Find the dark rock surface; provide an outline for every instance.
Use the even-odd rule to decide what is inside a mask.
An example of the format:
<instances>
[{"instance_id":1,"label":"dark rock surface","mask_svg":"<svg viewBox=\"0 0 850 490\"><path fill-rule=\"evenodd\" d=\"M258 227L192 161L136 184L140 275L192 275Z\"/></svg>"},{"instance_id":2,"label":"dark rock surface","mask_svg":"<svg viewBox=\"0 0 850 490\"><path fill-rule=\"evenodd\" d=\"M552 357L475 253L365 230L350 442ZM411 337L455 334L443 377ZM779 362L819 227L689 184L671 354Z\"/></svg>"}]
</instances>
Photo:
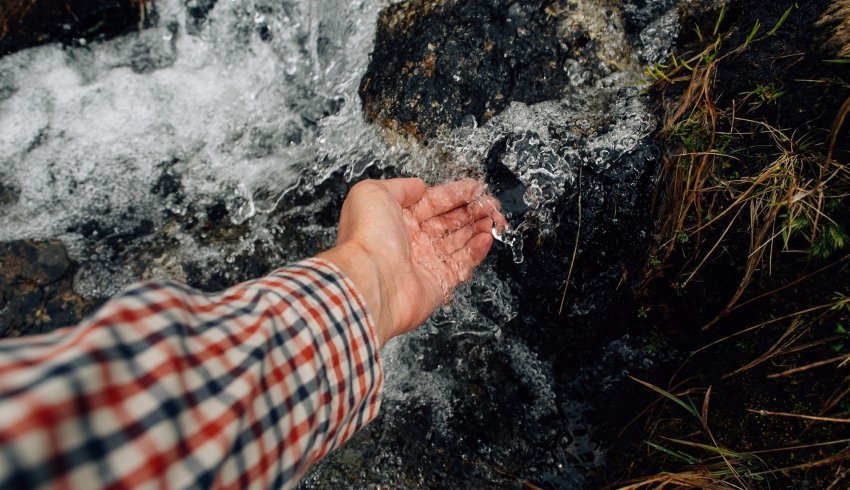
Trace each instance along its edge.
<instances>
[{"instance_id":1,"label":"dark rock surface","mask_svg":"<svg viewBox=\"0 0 850 490\"><path fill-rule=\"evenodd\" d=\"M380 15L375 47L367 73L361 81L360 92L366 117L378 124L422 138L432 136L443 130L457 127L469 120L482 124L506 108L511 101L531 103L558 98L576 74L569 66L569 59L581 65L592 65L600 59L600 43L591 27L575 21L577 5L561 0L532 1L484 0L413 0L388 7ZM616 10L610 9L601 15L616 23ZM617 60L612 59L605 62L616 64Z\"/></svg>"},{"instance_id":2,"label":"dark rock surface","mask_svg":"<svg viewBox=\"0 0 850 490\"><path fill-rule=\"evenodd\" d=\"M12 74L7 71L0 70L0 102L2 102L14 95L18 88L15 84ZM4 185L1 182L0 185Z\"/></svg>"},{"instance_id":3,"label":"dark rock surface","mask_svg":"<svg viewBox=\"0 0 850 490\"><path fill-rule=\"evenodd\" d=\"M516 453L546 469L543 456L565 451L575 456L562 464L592 469L601 462L597 452L612 442L600 436L629 400L621 395L632 392L626 373L639 375L669 360L645 353L646 334L638 321L636 305L631 288L646 260L650 236L650 199L659 153L649 134L654 126L645 101L636 89L623 89L617 92L598 91L596 100L583 106L569 100L538 109L537 116L550 121L548 134L524 131L512 132L491 148L487 158L487 177L496 193L500 182L520 187L513 194L525 196L519 200L499 196L508 205L534 203L528 195L550 200L549 211L524 220L530 227L524 231L523 262L515 265L511 252L497 247L499 273L510 275L517 286L519 315L507 330L551 367L556 414L526 424L527 433L514 437L528 445L527 453ZM535 481L557 488L577 488L579 484L562 479L570 473L555 471L553 475L527 475ZM545 180L543 170L564 173L564 179ZM549 111L559 111L571 124L556 121ZM509 400L498 398L499 406L511 407ZM586 114L588 125L584 127L577 114ZM511 210L522 217L522 204ZM588 427L593 427L598 434L587 434ZM539 191L528 193L537 184Z\"/></svg>"},{"instance_id":4,"label":"dark rock surface","mask_svg":"<svg viewBox=\"0 0 850 490\"><path fill-rule=\"evenodd\" d=\"M624 14L625 25L629 34L638 34L647 27L667 10L676 3L676 0L625 0L621 8Z\"/></svg>"},{"instance_id":5,"label":"dark rock surface","mask_svg":"<svg viewBox=\"0 0 850 490\"><path fill-rule=\"evenodd\" d=\"M73 274L75 267L69 259L61 241L36 241L26 240L0 243L0 337L10 337L47 332L59 327L75 325L99 302L82 298L73 291Z\"/></svg>"},{"instance_id":6,"label":"dark rock surface","mask_svg":"<svg viewBox=\"0 0 850 490\"><path fill-rule=\"evenodd\" d=\"M20 191L16 186L10 183L0 182L0 207L16 203L19 199Z\"/></svg>"},{"instance_id":7,"label":"dark rock surface","mask_svg":"<svg viewBox=\"0 0 850 490\"><path fill-rule=\"evenodd\" d=\"M191 17L191 19L187 26L188 33L193 35L199 33L207 19L207 16L215 5L217 0L185 0L185 3L187 12Z\"/></svg>"},{"instance_id":8,"label":"dark rock surface","mask_svg":"<svg viewBox=\"0 0 850 490\"><path fill-rule=\"evenodd\" d=\"M37 0L33 1L21 0L0 0L0 56L28 47L55 41L70 42L82 39L88 41L109 38L129 31L150 21L154 14L152 3L148 0Z\"/></svg>"},{"instance_id":9,"label":"dark rock surface","mask_svg":"<svg viewBox=\"0 0 850 490\"><path fill-rule=\"evenodd\" d=\"M670 360L671 355L650 353L631 288L648 256L650 199L659 153L651 135L656 125L646 97L628 83L631 55L625 47L644 45L640 35L628 46L622 25L623 12L602 2L505 2L495 1L408 1L389 7L380 15L375 53L359 90L368 120L421 139L431 148L484 148L465 156L500 199L516 231L513 247L495 244L488 270L494 277L472 286L472 293L456 299L455 308L473 310L471 323L483 330L472 335L450 334L460 320L438 313L432 321L449 332L424 333L396 355L419 360L416 369L433 384L429 389L402 381L388 391L383 418L312 474L302 488L324 488L378 481L383 477L357 463L358 458L377 458L378 467L401 467L404 487L438 487L462 485L478 488L508 488L530 482L542 488L582 488L585 473L603 464L603 453L614 424L634 400L634 384L625 374L641 375ZM646 3L632 12L643 20L638 35L670 11ZM498 310L489 295L513 296L514 316ZM510 291L491 291L496 284L509 284ZM569 284L562 311L561 303L568 274ZM433 396L443 389L449 401ZM669 34L656 27L658 37Z\"/></svg>"}]
</instances>

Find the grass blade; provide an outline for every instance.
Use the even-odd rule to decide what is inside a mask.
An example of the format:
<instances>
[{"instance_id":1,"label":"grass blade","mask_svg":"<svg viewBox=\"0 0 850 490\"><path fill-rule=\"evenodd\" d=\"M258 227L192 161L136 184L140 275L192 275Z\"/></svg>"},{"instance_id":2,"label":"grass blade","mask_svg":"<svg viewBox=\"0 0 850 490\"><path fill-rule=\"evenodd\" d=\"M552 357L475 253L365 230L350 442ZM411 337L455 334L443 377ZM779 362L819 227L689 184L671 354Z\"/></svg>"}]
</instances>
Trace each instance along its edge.
<instances>
[{"instance_id":1,"label":"grass blade","mask_svg":"<svg viewBox=\"0 0 850 490\"><path fill-rule=\"evenodd\" d=\"M797 6L793 5L787 9L774 27L769 31L767 35L770 36L774 35L782 26L786 21L790 15L792 10Z\"/></svg>"},{"instance_id":2,"label":"grass blade","mask_svg":"<svg viewBox=\"0 0 850 490\"><path fill-rule=\"evenodd\" d=\"M696 418L700 420L700 413L689 399L687 403L675 395L661 388L631 376L628 376L633 380L672 401L683 408Z\"/></svg>"},{"instance_id":3,"label":"grass blade","mask_svg":"<svg viewBox=\"0 0 850 490\"><path fill-rule=\"evenodd\" d=\"M672 442L691 447L697 448L728 458L744 461L752 460L756 458L750 454L742 453L710 445L685 440L670 438L664 438Z\"/></svg>"},{"instance_id":4,"label":"grass blade","mask_svg":"<svg viewBox=\"0 0 850 490\"><path fill-rule=\"evenodd\" d=\"M716 36L724 19L726 13L727 5L724 4L720 12L719 16L717 20L714 28L713 35Z\"/></svg>"},{"instance_id":5,"label":"grass blade","mask_svg":"<svg viewBox=\"0 0 850 490\"><path fill-rule=\"evenodd\" d=\"M760 30L761 24L760 20L756 20L756 21L751 31L747 37L744 43L744 47L748 46L755 38Z\"/></svg>"},{"instance_id":6,"label":"grass blade","mask_svg":"<svg viewBox=\"0 0 850 490\"><path fill-rule=\"evenodd\" d=\"M645 441L647 445L674 458L682 461L688 464L694 465L699 463L699 459L681 451L673 450L660 445L649 441Z\"/></svg>"}]
</instances>

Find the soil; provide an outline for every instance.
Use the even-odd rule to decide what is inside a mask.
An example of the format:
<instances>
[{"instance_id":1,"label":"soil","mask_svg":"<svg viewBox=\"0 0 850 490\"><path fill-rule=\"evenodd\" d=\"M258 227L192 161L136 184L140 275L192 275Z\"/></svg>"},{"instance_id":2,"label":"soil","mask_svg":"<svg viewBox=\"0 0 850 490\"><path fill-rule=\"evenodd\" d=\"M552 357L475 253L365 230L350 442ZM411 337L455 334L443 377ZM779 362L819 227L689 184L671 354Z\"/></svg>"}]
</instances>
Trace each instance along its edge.
<instances>
[{"instance_id":1,"label":"soil","mask_svg":"<svg viewBox=\"0 0 850 490\"><path fill-rule=\"evenodd\" d=\"M712 388L707 423L719 446L736 451L755 451L841 440L850 436L846 424L813 423L796 418L760 415L755 410L846 418L849 406L824 409L830 399L846 387L846 372L835 363L776 378L782 372L843 354L849 339L840 324L847 324L847 311L823 316L810 315L803 318L812 325L795 345L818 344L795 353L784 355L735 375L727 376L766 352L787 331L790 321L778 322L723 342L684 359L671 370L659 370L646 380L666 389L675 386L678 392L692 390L691 399L700 408L706 388ZM665 350L690 353L753 325L832 301L836 293L849 293L850 275L845 247L826 260L799 253L776 253L770 269L761 270L741 303L754 299L706 330L700 329L722 311L739 284L749 248L749 229L732 229L724 253L717 254L687 288L677 287L684 258L676 255L657 279L643 297L644 324ZM830 31L815 25L830 1L798 2L777 34L720 63L716 79L717 109L730 111L734 102L741 117L761 120L798 136L808 135L825 150L839 108L850 95L850 71L846 65L824 63L836 55L822 49ZM685 464L648 447L647 440L703 457L710 455L667 441L663 437L710 443L698 421L670 402L657 402L644 414L645 402L619 403L623 410L610 426L618 442L610 446L606 470L597 475L596 483L602 485L684 468ZM752 463L753 471L806 465L837 455L837 460L746 481L749 488L846 488L847 446L839 444L806 449L765 453ZM757 20L761 22L763 34L776 24L793 2L731 1L720 31L734 32L725 46L741 46ZM776 149L768 135L753 135L739 154L744 162L763 162L775 157ZM756 108L741 100L758 86L778 87L785 94L776 101ZM850 230L850 209L845 198L831 209L831 217L846 230ZM676 53L701 50L695 30L684 28ZM692 21L708 33L713 29L719 12ZM847 162L848 139L841 135L835 152L836 160ZM656 94L659 106L675 99L681 92L674 89ZM763 294L781 287L787 288L775 294ZM811 274L807 281L792 282Z\"/></svg>"}]
</instances>

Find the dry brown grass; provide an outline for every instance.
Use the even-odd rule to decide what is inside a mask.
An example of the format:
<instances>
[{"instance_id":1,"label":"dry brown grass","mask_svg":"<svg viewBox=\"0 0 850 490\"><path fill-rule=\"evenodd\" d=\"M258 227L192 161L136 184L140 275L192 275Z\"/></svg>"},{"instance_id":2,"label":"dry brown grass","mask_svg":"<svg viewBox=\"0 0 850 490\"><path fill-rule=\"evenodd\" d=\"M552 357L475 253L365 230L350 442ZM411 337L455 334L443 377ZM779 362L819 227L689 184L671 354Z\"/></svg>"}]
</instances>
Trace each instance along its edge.
<instances>
[{"instance_id":1,"label":"dry brown grass","mask_svg":"<svg viewBox=\"0 0 850 490\"><path fill-rule=\"evenodd\" d=\"M659 489L669 489L673 490L684 489L719 490L740 489L741 487L725 482L712 473L711 469L705 468L699 468L699 469L687 470L679 472L664 472L632 482L617 489L622 490Z\"/></svg>"},{"instance_id":2,"label":"dry brown grass","mask_svg":"<svg viewBox=\"0 0 850 490\"><path fill-rule=\"evenodd\" d=\"M657 257L663 267L677 250L686 258L677 278L678 287L685 288L718 252L725 250L735 232L749 230L749 249L739 286L715 322L737 305L758 271L770 272L774 255L779 251L802 253L825 257L845 246L848 239L840 225L828 215L828 204L845 198L850 190L850 166L833 160L833 151L850 109L850 99L836 117L831 143L827 146L811 136L743 116L749 98L770 99L771 87L759 87L730 109L719 109L714 102L717 65L746 49L747 44L721 53L724 38L720 35L716 41L686 61L674 58L670 65L648 68L647 73L655 79L655 86L662 90L680 83L686 87L677 99L667 101L663 133L670 143L670 152L664 160L659 188L665 192L656 206L660 216L659 231L665 241L660 244ZM766 152L772 158L760 160L748 156L748 147L767 139L774 148ZM800 244L800 238L806 245L805 250L795 250L791 243ZM850 11L850 0L841 0L842 4ZM739 170L731 174L723 169L735 167Z\"/></svg>"},{"instance_id":3,"label":"dry brown grass","mask_svg":"<svg viewBox=\"0 0 850 490\"><path fill-rule=\"evenodd\" d=\"M2 0L0 3L0 41L10 32L11 26L20 22L26 15L30 13L37 2L34 0Z\"/></svg>"},{"instance_id":4,"label":"dry brown grass","mask_svg":"<svg viewBox=\"0 0 850 490\"><path fill-rule=\"evenodd\" d=\"M822 26L832 26L833 32L827 46L836 52L840 57L850 57L850 0L835 0L830 6L820 20L818 24Z\"/></svg>"},{"instance_id":5,"label":"dry brown grass","mask_svg":"<svg viewBox=\"0 0 850 490\"><path fill-rule=\"evenodd\" d=\"M664 102L664 136L668 144L655 204L660 240L650 260L646 281L664 276L679 293L717 263L720 256L737 254L739 285L710 326L737 309L791 289L823 273L846 270L850 237L846 231L846 204L850 194L850 166L842 141L850 116L850 99L838 110L829 139L822 131L809 133L781 126L760 108L787 96L781 83L760 85L720 106L717 67L772 36L793 11L792 7L771 30L757 22L742 46L728 46L732 35L699 36L703 50L674 58L669 63L646 68ZM688 398L701 391L690 382L680 382L668 391L636 380L661 396L639 416L647 416L646 442L663 471L624 483L621 489L666 488L716 489L770 487L770 479L823 467L837 468L831 488L844 484L850 473L844 466L849 458L848 441L835 432L811 436L811 445L792 439L773 440L772 446L759 450L738 441L740 452L724 444L736 444L734 437L714 437L708 426L708 404L712 387L706 388L702 410ZM763 338L774 338L755 359L732 366L717 383L733 383L727 379L760 367L766 379L796 385L803 377L850 364L850 352L843 344L850 336L845 327L850 319L850 294L841 287L830 300L820 304L801 298L801 309L740 328L692 353L692 357L726 341L761 330L771 330ZM815 424L849 425L850 376L834 383L834 391L823 405L772 412L757 406L750 412L768 418L797 419L811 428ZM850 56L850 0L836 0L820 24L834 26L833 47L840 56ZM771 274L775 269L790 278L782 286L747 299L745 294L756 281ZM658 409L661 403L673 402L692 416L675 417L678 410L673 407L673 423L658 422L671 411ZM796 264L806 262L820 267L813 272L803 268L794 276ZM661 431L679 434L678 438L666 437Z\"/></svg>"}]
</instances>

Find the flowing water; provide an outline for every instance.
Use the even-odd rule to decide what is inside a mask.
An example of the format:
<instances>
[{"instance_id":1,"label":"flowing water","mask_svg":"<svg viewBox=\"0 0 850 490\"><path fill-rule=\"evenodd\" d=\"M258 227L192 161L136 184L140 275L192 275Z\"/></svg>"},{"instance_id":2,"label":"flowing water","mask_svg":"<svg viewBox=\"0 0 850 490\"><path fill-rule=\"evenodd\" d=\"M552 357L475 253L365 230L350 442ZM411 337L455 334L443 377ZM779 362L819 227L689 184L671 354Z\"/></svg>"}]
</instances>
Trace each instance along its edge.
<instances>
[{"instance_id":1,"label":"flowing water","mask_svg":"<svg viewBox=\"0 0 850 490\"><path fill-rule=\"evenodd\" d=\"M642 64L665 58L678 31L678 12L672 0L627 3L622 14L603 0L576 1L575 28L589 32L600 47L594 59L567 62L570 83L560 99L532 105L515 103L480 127L474 120L423 146L364 122L357 90L372 51L378 14L388 0L221 0L214 2L159 0L155 26L108 41L33 48L0 58L0 191L11 198L0 200L0 240L60 238L79 267L74 290L88 298L103 298L140 279L168 276L205 288L223 287L311 254L334 243L336 213L349 183L365 176L416 175L433 184L464 175L486 179L511 213L512 229L495 246L519 265L526 260L523 244L532 233L544 238L572 222L558 214L558 202L570 195L599 195L626 201L636 175L646 173L654 158L648 138L656 123L637 85ZM520 307L524 284L490 259L421 330L389 343L382 354L387 376L380 420L310 473L304 487L419 486L435 482L468 481L485 487L527 477L566 488L580 486L586 471L604 463L604 441L595 440L584 400L559 393L552 358L540 355L516 328L533 328L537 319ZM603 348L600 365L608 366L605 356L636 360L626 338ZM575 383L594 384L607 374L589 365ZM619 176L620 183L582 178L582 172ZM632 19L629 36L622 16ZM511 174L503 180L494 169Z\"/></svg>"}]
</instances>

